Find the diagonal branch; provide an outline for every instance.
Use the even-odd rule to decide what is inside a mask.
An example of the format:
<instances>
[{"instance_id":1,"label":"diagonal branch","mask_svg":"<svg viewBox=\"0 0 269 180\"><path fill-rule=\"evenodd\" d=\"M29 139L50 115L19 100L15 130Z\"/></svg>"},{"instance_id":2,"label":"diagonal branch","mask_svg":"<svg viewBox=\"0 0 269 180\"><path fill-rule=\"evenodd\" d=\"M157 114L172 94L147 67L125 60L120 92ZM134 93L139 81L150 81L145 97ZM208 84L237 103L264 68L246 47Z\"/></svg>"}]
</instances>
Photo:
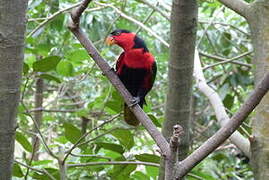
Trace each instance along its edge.
<instances>
[{"instance_id":1,"label":"diagonal branch","mask_svg":"<svg viewBox=\"0 0 269 180\"><path fill-rule=\"evenodd\" d=\"M230 120L211 137L196 150L190 155L185 159L179 163L177 165L175 173L177 178L179 179L184 176L195 166L212 152L220 145L231 136L242 123L254 109L259 103L262 99L264 95L268 92L269 88L269 73L267 73L263 79L256 87L249 97L234 116Z\"/></svg>"},{"instance_id":2,"label":"diagonal branch","mask_svg":"<svg viewBox=\"0 0 269 180\"><path fill-rule=\"evenodd\" d=\"M246 18L247 18L248 14L248 12L250 5L246 2L243 0L219 0L220 2L226 6L242 16Z\"/></svg>"},{"instance_id":3,"label":"diagonal branch","mask_svg":"<svg viewBox=\"0 0 269 180\"><path fill-rule=\"evenodd\" d=\"M102 71L105 76L109 79L112 84L119 92L128 106L130 106L131 111L134 113L137 118L141 123L146 128L149 133L161 150L163 155L166 155L169 151L169 145L165 138L163 136L149 118L140 107L141 106L137 105L132 106L132 102L133 98L126 88L124 86L114 71L109 65L101 56L98 51L94 46L92 42L88 39L85 33L80 29L79 24L79 19L82 13L86 8L87 6L91 1L92 0L84 0L82 4L84 6L80 6L72 12L71 16L72 18L68 26L69 28L84 47Z\"/></svg>"}]
</instances>

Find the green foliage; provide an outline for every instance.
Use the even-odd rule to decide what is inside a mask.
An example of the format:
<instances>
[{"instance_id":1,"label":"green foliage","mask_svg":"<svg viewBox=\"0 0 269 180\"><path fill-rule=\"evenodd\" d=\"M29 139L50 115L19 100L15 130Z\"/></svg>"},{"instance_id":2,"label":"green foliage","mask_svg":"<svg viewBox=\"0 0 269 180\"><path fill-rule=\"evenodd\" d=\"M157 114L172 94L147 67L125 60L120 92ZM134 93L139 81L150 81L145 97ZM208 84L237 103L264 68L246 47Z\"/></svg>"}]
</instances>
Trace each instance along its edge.
<instances>
[{"instance_id":1,"label":"green foliage","mask_svg":"<svg viewBox=\"0 0 269 180\"><path fill-rule=\"evenodd\" d=\"M77 141L82 135L80 130L72 124L70 123L64 123L65 136L67 140L68 140L73 143L73 144L77 142Z\"/></svg>"},{"instance_id":2,"label":"green foliage","mask_svg":"<svg viewBox=\"0 0 269 180\"><path fill-rule=\"evenodd\" d=\"M51 56L40 60L33 63L33 70L37 72L45 72L50 71L54 69L55 69L55 68L60 61L61 58L57 56Z\"/></svg>"},{"instance_id":3,"label":"green foliage","mask_svg":"<svg viewBox=\"0 0 269 180\"><path fill-rule=\"evenodd\" d=\"M116 138L117 138L122 145L129 150L134 146L134 139L133 135L129 130L123 129L118 129L114 131L111 134Z\"/></svg>"},{"instance_id":4,"label":"green foliage","mask_svg":"<svg viewBox=\"0 0 269 180\"><path fill-rule=\"evenodd\" d=\"M116 152L120 154L121 154L125 151L124 150L123 146L117 144L109 143L97 143L95 144L99 147L97 148L102 148Z\"/></svg>"},{"instance_id":5,"label":"green foliage","mask_svg":"<svg viewBox=\"0 0 269 180\"><path fill-rule=\"evenodd\" d=\"M135 155L135 157L137 160L147 162L160 163L160 157L155 155L151 154L144 153L144 154Z\"/></svg>"},{"instance_id":6,"label":"green foliage","mask_svg":"<svg viewBox=\"0 0 269 180\"><path fill-rule=\"evenodd\" d=\"M32 152L32 146L30 142L28 140L24 135L23 133L17 131L16 133L16 137L15 137L17 142L19 142L26 151L31 152Z\"/></svg>"},{"instance_id":7,"label":"green foliage","mask_svg":"<svg viewBox=\"0 0 269 180\"><path fill-rule=\"evenodd\" d=\"M12 172L13 176L17 177L22 178L24 175L20 167L17 163L14 163L13 166L13 174Z\"/></svg>"},{"instance_id":8,"label":"green foliage","mask_svg":"<svg viewBox=\"0 0 269 180\"><path fill-rule=\"evenodd\" d=\"M59 74L65 76L72 76L74 73L74 69L72 63L71 63L67 61L63 60L64 61L60 61L57 65L56 69L58 73Z\"/></svg>"}]
</instances>

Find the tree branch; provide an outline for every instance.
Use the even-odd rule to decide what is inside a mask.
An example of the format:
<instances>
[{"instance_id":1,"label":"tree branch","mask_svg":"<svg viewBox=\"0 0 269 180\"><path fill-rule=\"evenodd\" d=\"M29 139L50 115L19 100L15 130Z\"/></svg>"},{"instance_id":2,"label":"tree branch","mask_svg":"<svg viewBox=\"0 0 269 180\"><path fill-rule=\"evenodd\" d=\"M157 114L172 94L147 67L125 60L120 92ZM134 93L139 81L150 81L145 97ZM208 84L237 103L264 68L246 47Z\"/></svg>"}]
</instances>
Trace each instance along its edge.
<instances>
[{"instance_id":1,"label":"tree branch","mask_svg":"<svg viewBox=\"0 0 269 180\"><path fill-rule=\"evenodd\" d=\"M205 53L206 52L199 51L199 54L202 56L213 59L218 61L223 62L227 61L227 59L222 57L209 54ZM235 61L234 57L233 59L234 60L229 62L231 63L247 67L247 68L251 68L252 66L252 65L237 61ZM230 60L232 59L230 59L228 59Z\"/></svg>"},{"instance_id":2,"label":"tree branch","mask_svg":"<svg viewBox=\"0 0 269 180\"><path fill-rule=\"evenodd\" d=\"M195 53L194 68L194 77L196 81L196 84L198 88L209 100L215 112L218 121L221 126L225 126L228 121L229 123L230 119L226 111L222 101L220 97L207 83L203 73L197 49ZM250 144L248 140L237 131L230 137L231 142L237 146L246 156L250 157L250 153L249 150Z\"/></svg>"},{"instance_id":3,"label":"tree branch","mask_svg":"<svg viewBox=\"0 0 269 180\"><path fill-rule=\"evenodd\" d=\"M159 164L155 163L148 162L136 161L110 161L106 162L92 162L76 164L67 164L67 167L83 167L88 166L105 165L131 165L129 164L137 165L141 165L150 166L159 167Z\"/></svg>"},{"instance_id":4,"label":"tree branch","mask_svg":"<svg viewBox=\"0 0 269 180\"><path fill-rule=\"evenodd\" d=\"M170 139L170 152L168 156L166 157L165 166L165 180L173 180L173 176L172 176L174 168L178 158L178 148L180 144L180 136L184 134L183 129L180 125L177 124L173 126L173 134Z\"/></svg>"},{"instance_id":5,"label":"tree branch","mask_svg":"<svg viewBox=\"0 0 269 180\"><path fill-rule=\"evenodd\" d=\"M224 60L225 61L221 61L217 63L209 65L203 68L203 70L205 70L209 68L223 64L230 63L236 60L237 59L239 59L243 57L251 54L253 52L251 51L247 51L249 52L242 53L242 54L232 58ZM252 66L248 64L243 63L241 65L249 67L247 68L251 67L252 67Z\"/></svg>"},{"instance_id":6,"label":"tree branch","mask_svg":"<svg viewBox=\"0 0 269 180\"><path fill-rule=\"evenodd\" d=\"M248 3L242 0L219 0L220 2L226 6L242 16L246 18L247 18L248 13L249 5Z\"/></svg>"},{"instance_id":7,"label":"tree branch","mask_svg":"<svg viewBox=\"0 0 269 180\"><path fill-rule=\"evenodd\" d=\"M91 1L92 0L84 0L82 4L82 6L80 6L73 11L71 15L72 19L69 24L68 26L69 28L84 47L102 71L107 78L109 79L112 84L119 92L128 106L130 106L131 111L134 113L137 118L147 130L151 136L155 141L161 150L164 155L166 155L169 150L169 145L168 143L149 118L140 107L141 106L137 105L132 106L132 102L133 98L126 88L124 86L114 71L109 65L100 55L96 48L94 47L93 43L89 40L84 32L80 29L79 24L79 18L83 11L86 7Z\"/></svg>"},{"instance_id":8,"label":"tree branch","mask_svg":"<svg viewBox=\"0 0 269 180\"><path fill-rule=\"evenodd\" d=\"M211 137L204 143L195 151L185 159L177 164L176 171L175 173L177 178L179 179L184 176L195 166L212 152L228 138L236 130L260 102L265 94L268 92L269 88L269 73L267 73L263 79L256 87L249 97L234 116L230 120Z\"/></svg>"}]
</instances>

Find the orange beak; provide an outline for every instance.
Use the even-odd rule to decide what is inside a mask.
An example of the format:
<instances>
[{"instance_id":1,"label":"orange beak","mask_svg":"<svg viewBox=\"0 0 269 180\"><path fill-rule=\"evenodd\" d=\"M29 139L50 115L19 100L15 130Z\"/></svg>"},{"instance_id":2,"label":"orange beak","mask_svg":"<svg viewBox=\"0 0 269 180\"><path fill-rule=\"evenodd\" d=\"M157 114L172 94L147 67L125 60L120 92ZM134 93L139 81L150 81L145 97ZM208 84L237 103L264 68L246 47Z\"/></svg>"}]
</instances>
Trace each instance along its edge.
<instances>
[{"instance_id":1,"label":"orange beak","mask_svg":"<svg viewBox=\"0 0 269 180\"><path fill-rule=\"evenodd\" d=\"M107 45L112 45L116 43L116 42L113 37L109 36L110 37L107 37L105 42L106 42Z\"/></svg>"}]
</instances>

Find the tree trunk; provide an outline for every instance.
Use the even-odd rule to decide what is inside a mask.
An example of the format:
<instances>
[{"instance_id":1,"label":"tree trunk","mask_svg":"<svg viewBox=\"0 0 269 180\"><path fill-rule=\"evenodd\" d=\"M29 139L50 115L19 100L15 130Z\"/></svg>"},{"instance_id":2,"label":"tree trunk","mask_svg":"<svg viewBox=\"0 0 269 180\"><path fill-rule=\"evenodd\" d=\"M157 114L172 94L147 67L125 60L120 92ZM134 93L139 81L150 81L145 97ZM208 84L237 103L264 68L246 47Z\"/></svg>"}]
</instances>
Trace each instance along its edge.
<instances>
[{"instance_id":1,"label":"tree trunk","mask_svg":"<svg viewBox=\"0 0 269 180\"><path fill-rule=\"evenodd\" d=\"M19 90L21 77L23 57L24 39L25 28L26 20L25 16L27 4L27 0L1 0L0 3L0 179L6 180L11 179L12 173L12 169L14 146L14 138L16 127L16 121L17 107L19 100Z\"/></svg>"},{"instance_id":2,"label":"tree trunk","mask_svg":"<svg viewBox=\"0 0 269 180\"><path fill-rule=\"evenodd\" d=\"M196 32L197 12L198 8L195 0L173 0L171 16L171 24L170 47L170 55L169 66L168 79L169 85L167 94L166 113L166 119L163 125L162 131L167 140L171 137L173 131L173 127L176 123L182 126L184 131L179 148L179 156L178 156L180 160L186 157L188 153L189 148L190 136L189 137L190 132L191 100L192 84L193 66L194 58L195 42ZM164 179L164 173L163 168L160 168L160 172L159 179Z\"/></svg>"},{"instance_id":3,"label":"tree trunk","mask_svg":"<svg viewBox=\"0 0 269 180\"><path fill-rule=\"evenodd\" d=\"M252 34L252 38L254 49L254 57L253 62L256 66L255 73L255 86L261 80L265 73L269 71L269 9L268 11L269 1L256 1L252 6L250 10L250 15L248 19L251 28ZM253 138L251 142L252 163L254 174L256 180L260 180L269 179L269 95L268 92L256 109L256 114L253 120Z\"/></svg>"}]
</instances>

